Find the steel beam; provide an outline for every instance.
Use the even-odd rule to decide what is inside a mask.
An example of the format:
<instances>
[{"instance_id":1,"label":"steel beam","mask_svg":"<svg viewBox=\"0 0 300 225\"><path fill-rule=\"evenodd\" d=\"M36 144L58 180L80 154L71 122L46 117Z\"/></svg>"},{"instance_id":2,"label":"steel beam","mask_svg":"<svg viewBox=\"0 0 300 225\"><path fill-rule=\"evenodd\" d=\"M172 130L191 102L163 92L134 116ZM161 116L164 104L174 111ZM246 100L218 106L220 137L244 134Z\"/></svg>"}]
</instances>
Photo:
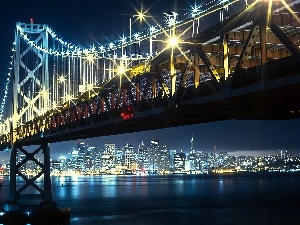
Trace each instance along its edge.
<instances>
[{"instance_id":1,"label":"steel beam","mask_svg":"<svg viewBox=\"0 0 300 225\"><path fill-rule=\"evenodd\" d=\"M51 182L50 173L50 149L48 143L42 143L37 149L32 152L28 152L21 144L13 143L12 150L10 160L10 175L9 198L9 202L3 206L6 211L18 210L21 201L32 200L40 200L42 204L48 205L56 207L56 204L52 200ZM28 162L29 161L34 162L36 166L41 168L38 173L32 177L28 178L28 176L22 171ZM44 158L44 162L42 163L34 157L34 156L42 151ZM17 188L17 175L24 180L24 184L19 188ZM43 175L44 176L43 181L44 179L43 187L40 187L35 181ZM33 193L27 193L25 194L22 192L31 187L40 193L39 194ZM17 162L17 157L19 152L24 153L25 157L21 162Z\"/></svg>"}]
</instances>

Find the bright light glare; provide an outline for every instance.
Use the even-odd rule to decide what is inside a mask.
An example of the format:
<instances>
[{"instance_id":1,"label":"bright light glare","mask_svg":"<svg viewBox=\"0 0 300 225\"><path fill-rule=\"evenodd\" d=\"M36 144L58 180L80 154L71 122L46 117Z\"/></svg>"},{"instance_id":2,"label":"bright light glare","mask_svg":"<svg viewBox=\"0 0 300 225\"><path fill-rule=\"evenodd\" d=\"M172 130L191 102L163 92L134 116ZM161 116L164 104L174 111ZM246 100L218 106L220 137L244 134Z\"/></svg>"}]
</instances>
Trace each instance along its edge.
<instances>
[{"instance_id":1,"label":"bright light glare","mask_svg":"<svg viewBox=\"0 0 300 225\"><path fill-rule=\"evenodd\" d=\"M88 55L87 58L88 61L91 62L92 62L94 58L93 59L93 55Z\"/></svg>"},{"instance_id":2,"label":"bright light glare","mask_svg":"<svg viewBox=\"0 0 300 225\"><path fill-rule=\"evenodd\" d=\"M138 17L140 20L144 18L144 14L141 12L139 12Z\"/></svg>"},{"instance_id":3,"label":"bright light glare","mask_svg":"<svg viewBox=\"0 0 300 225\"><path fill-rule=\"evenodd\" d=\"M169 44L171 47L175 47L178 43L178 38L177 37L173 37L169 39Z\"/></svg>"},{"instance_id":4,"label":"bright light glare","mask_svg":"<svg viewBox=\"0 0 300 225\"><path fill-rule=\"evenodd\" d=\"M124 74L125 73L125 69L123 65L120 65L118 68L118 74Z\"/></svg>"},{"instance_id":5,"label":"bright light glare","mask_svg":"<svg viewBox=\"0 0 300 225\"><path fill-rule=\"evenodd\" d=\"M65 82L66 79L63 75L58 78L58 82L62 83Z\"/></svg>"}]
</instances>

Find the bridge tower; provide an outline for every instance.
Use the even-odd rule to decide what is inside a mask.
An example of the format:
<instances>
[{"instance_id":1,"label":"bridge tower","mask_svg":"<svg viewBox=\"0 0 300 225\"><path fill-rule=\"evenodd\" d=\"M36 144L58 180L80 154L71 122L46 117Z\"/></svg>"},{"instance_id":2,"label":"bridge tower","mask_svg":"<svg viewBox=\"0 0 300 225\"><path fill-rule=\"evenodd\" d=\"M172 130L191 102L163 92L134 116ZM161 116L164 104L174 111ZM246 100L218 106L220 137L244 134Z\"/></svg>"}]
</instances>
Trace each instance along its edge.
<instances>
[{"instance_id":1,"label":"bridge tower","mask_svg":"<svg viewBox=\"0 0 300 225\"><path fill-rule=\"evenodd\" d=\"M44 25L34 24L32 19L30 24L20 23L16 24L14 60L14 72L12 100L13 102L11 112L12 112L11 133L11 142L10 175L9 202L3 206L5 211L14 211L19 210L21 201L36 200L41 200L42 207L47 208L56 208L56 204L52 200L50 172L50 153L49 144L42 140L38 143L39 147L32 152L25 150L25 147L21 139L18 139L17 127L19 127L26 123L31 123L33 126L27 126L27 135L32 135L35 128L33 124L37 117L42 115L49 110L50 106L49 97L49 87L48 54L41 49L48 49L48 33ZM30 178L21 170L28 161L32 161L39 168L39 173ZM23 179L23 186L17 190L17 175ZM44 156L44 161L42 164L35 156L42 151ZM36 183L36 180L43 175L43 187L39 187ZM18 151L25 155L25 158L20 162L17 161ZM34 188L34 194L27 194L25 190L29 188ZM38 132L41 138L43 133Z\"/></svg>"}]
</instances>

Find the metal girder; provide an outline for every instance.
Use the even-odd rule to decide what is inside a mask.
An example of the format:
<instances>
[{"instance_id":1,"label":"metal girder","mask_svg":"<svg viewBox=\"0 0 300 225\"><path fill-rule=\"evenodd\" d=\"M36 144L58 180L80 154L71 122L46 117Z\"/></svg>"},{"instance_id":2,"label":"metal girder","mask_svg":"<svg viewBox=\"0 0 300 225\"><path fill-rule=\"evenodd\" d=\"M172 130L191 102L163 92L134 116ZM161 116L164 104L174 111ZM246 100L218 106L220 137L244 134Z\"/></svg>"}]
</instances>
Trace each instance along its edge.
<instances>
[{"instance_id":1,"label":"metal girder","mask_svg":"<svg viewBox=\"0 0 300 225\"><path fill-rule=\"evenodd\" d=\"M195 62L195 55L191 54L190 54L188 59L185 65L185 70L181 78L181 80L178 88L176 94L175 98L175 102L176 104L180 104L181 103L185 93L186 87L186 82L187 78L193 67Z\"/></svg>"},{"instance_id":2,"label":"metal girder","mask_svg":"<svg viewBox=\"0 0 300 225\"><path fill-rule=\"evenodd\" d=\"M214 66L215 65L212 65L205 52L202 50L202 46L201 46L198 48L192 49L199 54L199 56L212 76L213 78L216 82L220 82L221 78Z\"/></svg>"},{"instance_id":3,"label":"metal girder","mask_svg":"<svg viewBox=\"0 0 300 225\"><path fill-rule=\"evenodd\" d=\"M51 185L50 172L50 149L47 143L44 143L31 153L25 150L24 147L16 143L13 143L10 161L10 175L9 198L9 204L19 204L21 200L31 200L34 196L34 199L39 200L46 203L51 203L52 201ZM21 170L23 166L25 166L28 161L32 161L38 166L40 167L40 171L34 176L30 178L25 174ZM16 179L16 175L20 176L26 182L18 190L16 183L17 183ZM23 191L32 186L40 194L22 194ZM44 155L44 163L39 162L34 156L42 151ZM44 175L44 183L42 188L37 184L35 182L40 176ZM17 159L18 151L22 152L26 156L21 162L17 163ZM6 207L10 208L9 206Z\"/></svg>"},{"instance_id":4,"label":"metal girder","mask_svg":"<svg viewBox=\"0 0 300 225\"><path fill-rule=\"evenodd\" d=\"M242 52L241 56L240 56L235 69L234 71L234 75L235 74L240 70L242 69L245 62L250 55L251 53L251 51L255 38L259 36L259 25L254 25L251 30L245 44L243 49Z\"/></svg>"},{"instance_id":5,"label":"metal girder","mask_svg":"<svg viewBox=\"0 0 300 225\"><path fill-rule=\"evenodd\" d=\"M127 93L129 97L132 104L133 104L134 108L136 108L136 104L137 106L136 101L137 100L135 100L131 89L132 83L130 82L128 82L125 84L126 86Z\"/></svg>"},{"instance_id":6,"label":"metal girder","mask_svg":"<svg viewBox=\"0 0 300 225\"><path fill-rule=\"evenodd\" d=\"M300 53L299 48L295 45L294 44L286 34L282 31L278 25L277 25L272 21L270 21L269 26L269 27L272 31L278 38L286 47L291 53L291 54L295 55L299 55Z\"/></svg>"},{"instance_id":7,"label":"metal girder","mask_svg":"<svg viewBox=\"0 0 300 225\"><path fill-rule=\"evenodd\" d=\"M170 96L170 90L166 84L161 74L158 74L157 77L158 81L162 88L163 95L165 98L165 96L169 98Z\"/></svg>"}]
</instances>

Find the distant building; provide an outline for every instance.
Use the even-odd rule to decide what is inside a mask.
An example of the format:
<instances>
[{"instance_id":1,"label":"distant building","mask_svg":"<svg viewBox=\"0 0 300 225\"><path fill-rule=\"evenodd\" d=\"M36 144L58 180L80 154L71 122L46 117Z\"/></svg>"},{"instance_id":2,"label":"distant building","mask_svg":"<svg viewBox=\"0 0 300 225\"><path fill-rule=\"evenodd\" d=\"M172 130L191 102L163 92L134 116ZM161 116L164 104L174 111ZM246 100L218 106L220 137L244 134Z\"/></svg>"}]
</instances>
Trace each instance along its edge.
<instances>
[{"instance_id":1,"label":"distant building","mask_svg":"<svg viewBox=\"0 0 300 225\"><path fill-rule=\"evenodd\" d=\"M110 170L114 168L115 168L115 144L108 143L110 144L105 144L105 148L103 153L102 151L102 158L101 156L102 162L102 169L105 171Z\"/></svg>"},{"instance_id":2,"label":"distant building","mask_svg":"<svg viewBox=\"0 0 300 225\"><path fill-rule=\"evenodd\" d=\"M170 150L169 153L169 157L170 167L170 171L173 172L174 172L175 168L174 162L176 151L177 150Z\"/></svg>"},{"instance_id":3,"label":"distant building","mask_svg":"<svg viewBox=\"0 0 300 225\"><path fill-rule=\"evenodd\" d=\"M174 172L177 173L185 173L186 171L185 164L186 158L186 154L182 152L181 152L174 154Z\"/></svg>"},{"instance_id":4,"label":"distant building","mask_svg":"<svg viewBox=\"0 0 300 225\"><path fill-rule=\"evenodd\" d=\"M134 145L130 144L127 143L124 148L125 156L125 167L126 165L127 169L131 169L131 166L134 162L134 157L133 146Z\"/></svg>"},{"instance_id":5,"label":"distant building","mask_svg":"<svg viewBox=\"0 0 300 225\"><path fill-rule=\"evenodd\" d=\"M144 143L142 142L140 146L139 144L138 153L138 159L139 169L146 170L150 170L150 149L145 147Z\"/></svg>"},{"instance_id":6,"label":"distant building","mask_svg":"<svg viewBox=\"0 0 300 225\"><path fill-rule=\"evenodd\" d=\"M169 153L168 149L166 145L163 145L161 148L159 155L158 162L158 170L162 171L166 172L164 171L168 171L170 170L170 166Z\"/></svg>"},{"instance_id":7,"label":"distant building","mask_svg":"<svg viewBox=\"0 0 300 225\"><path fill-rule=\"evenodd\" d=\"M159 168L158 169L159 153L160 149L159 148L159 140L157 138L153 138L151 141L150 150L149 159L150 157L150 168L152 171L153 172L158 170Z\"/></svg>"}]
</instances>

